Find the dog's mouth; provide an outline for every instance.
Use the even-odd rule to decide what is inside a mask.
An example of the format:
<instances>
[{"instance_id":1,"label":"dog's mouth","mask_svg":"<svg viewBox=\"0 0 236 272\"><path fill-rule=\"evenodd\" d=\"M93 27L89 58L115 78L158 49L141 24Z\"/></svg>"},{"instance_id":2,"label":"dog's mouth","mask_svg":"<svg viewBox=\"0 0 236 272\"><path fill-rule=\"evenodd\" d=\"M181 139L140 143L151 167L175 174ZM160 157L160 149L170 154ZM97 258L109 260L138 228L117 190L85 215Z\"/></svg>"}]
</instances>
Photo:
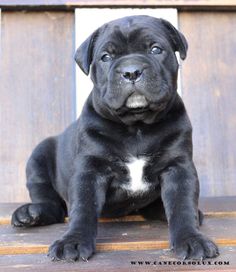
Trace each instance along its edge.
<instances>
[{"instance_id":1,"label":"dog's mouth","mask_svg":"<svg viewBox=\"0 0 236 272\"><path fill-rule=\"evenodd\" d=\"M129 111L127 112L134 114L141 114L146 112L150 110L149 107L143 107L145 108L140 107L139 108L135 108L129 109Z\"/></svg>"},{"instance_id":2,"label":"dog's mouth","mask_svg":"<svg viewBox=\"0 0 236 272\"><path fill-rule=\"evenodd\" d=\"M149 106L149 104L145 96L140 94L134 93L131 95L130 95L126 101L125 107L126 106L128 108L129 112L136 113L142 113L148 111L149 109L148 104Z\"/></svg>"}]
</instances>

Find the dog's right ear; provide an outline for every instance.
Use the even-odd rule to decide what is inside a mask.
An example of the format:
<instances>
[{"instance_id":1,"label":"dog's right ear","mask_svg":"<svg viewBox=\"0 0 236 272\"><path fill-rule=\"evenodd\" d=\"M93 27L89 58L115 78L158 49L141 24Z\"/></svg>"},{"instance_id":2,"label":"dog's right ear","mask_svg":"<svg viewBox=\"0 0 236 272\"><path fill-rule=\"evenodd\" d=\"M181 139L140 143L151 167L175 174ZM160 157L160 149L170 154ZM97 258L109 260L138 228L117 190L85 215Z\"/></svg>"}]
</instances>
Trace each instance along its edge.
<instances>
[{"instance_id":1,"label":"dog's right ear","mask_svg":"<svg viewBox=\"0 0 236 272\"><path fill-rule=\"evenodd\" d=\"M76 62L84 73L87 75L89 74L90 67L91 61L92 63L94 44L95 46L95 41L98 36L98 32L100 32L97 30L84 41L77 50L74 57Z\"/></svg>"},{"instance_id":2,"label":"dog's right ear","mask_svg":"<svg viewBox=\"0 0 236 272\"><path fill-rule=\"evenodd\" d=\"M168 32L173 44L174 50L179 52L180 53L180 57L183 61L185 59L187 55L188 45L187 41L183 34L176 29L171 23L163 19L160 19L161 22L164 26Z\"/></svg>"}]
</instances>

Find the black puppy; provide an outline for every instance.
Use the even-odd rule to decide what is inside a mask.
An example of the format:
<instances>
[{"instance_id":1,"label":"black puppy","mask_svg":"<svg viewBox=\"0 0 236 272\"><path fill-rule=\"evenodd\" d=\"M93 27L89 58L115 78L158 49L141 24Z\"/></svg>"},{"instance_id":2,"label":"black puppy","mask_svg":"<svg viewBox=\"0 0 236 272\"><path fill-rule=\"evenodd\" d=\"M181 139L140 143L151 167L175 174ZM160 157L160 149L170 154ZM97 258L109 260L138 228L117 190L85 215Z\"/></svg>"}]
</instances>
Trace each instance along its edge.
<instances>
[{"instance_id":1,"label":"black puppy","mask_svg":"<svg viewBox=\"0 0 236 272\"><path fill-rule=\"evenodd\" d=\"M91 77L95 87L86 102L79 120L72 124L63 134L45 140L37 146L27 164L27 184L32 202L17 209L12 216L12 224L17 227L29 227L63 222L66 215L68 205L70 221L68 230L60 240L54 242L49 249L49 256L54 259L76 260L80 257L86 261L94 252L98 217L123 216L137 210L152 216L160 214L163 204L169 227L170 243L179 258L191 258L198 259L218 256L218 250L215 244L199 232L199 217L198 208L199 184L196 170L192 160L192 128L183 103L176 91L178 66L175 51L179 51L181 59L186 58L187 44L185 37L167 21L147 16L132 16L113 21L104 25L94 32L77 50L75 60L87 76L91 66Z\"/></svg>"}]
</instances>

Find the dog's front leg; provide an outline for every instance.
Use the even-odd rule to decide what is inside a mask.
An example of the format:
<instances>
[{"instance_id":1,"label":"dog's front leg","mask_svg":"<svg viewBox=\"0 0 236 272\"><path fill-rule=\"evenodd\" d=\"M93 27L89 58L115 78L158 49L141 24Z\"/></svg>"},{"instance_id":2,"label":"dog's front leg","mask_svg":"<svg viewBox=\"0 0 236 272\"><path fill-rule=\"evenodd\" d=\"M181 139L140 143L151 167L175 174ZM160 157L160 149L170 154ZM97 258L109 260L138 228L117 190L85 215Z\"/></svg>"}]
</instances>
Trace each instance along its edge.
<instances>
[{"instance_id":1,"label":"dog's front leg","mask_svg":"<svg viewBox=\"0 0 236 272\"><path fill-rule=\"evenodd\" d=\"M86 261L95 251L95 243L97 231L97 221L105 200L106 183L104 178L93 171L90 172L78 173L72 179L69 186L69 198L70 212L69 214L70 218L68 231L63 236L61 239L56 241L50 246L48 256L53 260L60 260L75 261L79 259L79 257Z\"/></svg>"},{"instance_id":2,"label":"dog's front leg","mask_svg":"<svg viewBox=\"0 0 236 272\"><path fill-rule=\"evenodd\" d=\"M167 168L161 175L161 194L169 226L170 240L171 245L178 257L182 259L188 258L193 259L197 259L212 258L218 256L218 248L212 241L199 232L198 207L199 186L197 174L193 163L186 163L180 165Z\"/></svg>"}]
</instances>

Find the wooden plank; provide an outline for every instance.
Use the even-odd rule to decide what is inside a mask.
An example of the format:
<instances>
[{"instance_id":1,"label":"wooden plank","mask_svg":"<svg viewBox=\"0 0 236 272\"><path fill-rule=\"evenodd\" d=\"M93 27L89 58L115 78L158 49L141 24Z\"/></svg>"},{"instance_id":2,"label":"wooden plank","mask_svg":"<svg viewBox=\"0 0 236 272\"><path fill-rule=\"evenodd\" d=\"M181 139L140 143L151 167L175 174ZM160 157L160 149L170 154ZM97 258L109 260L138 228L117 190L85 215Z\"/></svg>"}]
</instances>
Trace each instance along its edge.
<instances>
[{"instance_id":1,"label":"wooden plank","mask_svg":"<svg viewBox=\"0 0 236 272\"><path fill-rule=\"evenodd\" d=\"M0 225L10 224L11 222L11 218L12 214L16 208L20 207L22 205L26 203L0 203ZM137 221L137 222L141 221L145 221L145 219L140 215L129 215L127 216L126 216L118 218L100 218L99 221L102 222L122 222ZM66 218L66 223L68 220L68 218Z\"/></svg>"},{"instance_id":2,"label":"wooden plank","mask_svg":"<svg viewBox=\"0 0 236 272\"><path fill-rule=\"evenodd\" d=\"M205 216L208 217L235 217L236 215L236 197L232 196L228 196L230 197L201 197L199 201L199 208L203 211ZM20 206L24 204L25 203L0 203L0 225L3 224L10 224L11 216L14 210ZM127 216L118 218L102 218L101 217L100 222L119 222L126 221L124 222L135 221L145 221L145 220L142 216L138 215L129 215L131 216Z\"/></svg>"},{"instance_id":3,"label":"wooden plank","mask_svg":"<svg viewBox=\"0 0 236 272\"><path fill-rule=\"evenodd\" d=\"M96 246L96 250L99 252L106 251L116 251L133 250L137 251L138 250L150 250L157 249L155 250L164 249L168 249L169 245L168 241L156 241L152 240L154 241L148 241L126 242L116 242L102 243L98 242ZM0 255L7 255L12 254L10 255L27 254L43 254L41 253L47 254L49 245L14 245L12 246L8 246L0 247ZM223 242L223 244L219 239L219 244L221 244L225 245L227 243ZM236 243L231 242L230 245L236 245ZM228 245L229 241L227 241Z\"/></svg>"},{"instance_id":4,"label":"wooden plank","mask_svg":"<svg viewBox=\"0 0 236 272\"><path fill-rule=\"evenodd\" d=\"M168 249L169 247L169 243L167 240L159 241L153 240L149 240L151 241L140 241L132 242L133 241L126 242L113 242L101 243L99 241L96 245L96 252L111 251L121 251L128 250L132 251L147 250L153 250ZM11 246L6 246L0 247L0 255L4 255L35 254L47 254L49 246L50 245L13 245ZM215 242L216 242L218 246L236 246L236 239L216 239Z\"/></svg>"},{"instance_id":5,"label":"wooden plank","mask_svg":"<svg viewBox=\"0 0 236 272\"><path fill-rule=\"evenodd\" d=\"M207 12L195 12L191 13L183 12L179 12L179 19L180 29L185 35L189 44L189 50L187 60L181 65L182 75L182 90L183 98L192 122L193 128L194 158L198 172L201 184L201 196L218 196L222 195L226 196L235 195L236 189L236 173L235 169L236 161L236 143L235 139L236 123L236 94L235 89L236 81L235 72L236 68L235 55L236 33L236 12L217 12L213 13Z\"/></svg>"},{"instance_id":6,"label":"wooden plank","mask_svg":"<svg viewBox=\"0 0 236 272\"><path fill-rule=\"evenodd\" d=\"M1 8L0 11L0 46L1 44L1 20L2 22L1 17ZM1 57L1 45L0 47L0 59Z\"/></svg>"},{"instance_id":7,"label":"wooden plank","mask_svg":"<svg viewBox=\"0 0 236 272\"><path fill-rule=\"evenodd\" d=\"M235 212L236 210L236 197L234 196L221 196L217 197L200 197L199 202L199 207L204 213L205 214L210 213L231 212Z\"/></svg>"},{"instance_id":8,"label":"wooden plank","mask_svg":"<svg viewBox=\"0 0 236 272\"><path fill-rule=\"evenodd\" d=\"M87 262L66 263L64 262L51 262L44 254L16 255L0 256L0 271L8 272L23 271L48 271L53 272L68 271L72 272L79 271L95 271L99 272L106 271L113 272L122 271L120 272L129 271L188 271L190 272L198 270L216 270L229 272L234 270L236 266L235 253L236 255L236 247L222 247L220 249L221 255L216 259L207 260L197 262L195 261L190 262L178 260L178 263L172 252L168 250L152 250L144 251L146 250L134 251L121 251L117 252L113 251L107 252L100 252L96 254Z\"/></svg>"},{"instance_id":9,"label":"wooden plank","mask_svg":"<svg viewBox=\"0 0 236 272\"><path fill-rule=\"evenodd\" d=\"M28 158L33 149L42 139L59 133L75 119L75 99L74 72L75 64L73 59L74 49L74 14L70 12L2 12L2 40L1 49L2 49L0 81L0 99L1 103L0 112L0 123L4 125L0 132L0 186L5 189L0 191L0 198L2 202L20 202L27 201L28 197L28 193L25 186L25 165Z\"/></svg>"},{"instance_id":10,"label":"wooden plank","mask_svg":"<svg viewBox=\"0 0 236 272\"><path fill-rule=\"evenodd\" d=\"M100 218L99 221L101 223L120 222L139 222L148 221L141 215L130 215L126 216L117 218ZM232 217L236 217L236 212L207 212L205 213L204 214L204 218L219 218ZM5 218L0 217L0 225L10 225L11 223L11 217ZM65 223L66 223L70 220L69 219L67 216L65 219Z\"/></svg>"},{"instance_id":11,"label":"wooden plank","mask_svg":"<svg viewBox=\"0 0 236 272\"><path fill-rule=\"evenodd\" d=\"M122 250L160 249L164 248L168 248L168 228L166 223L159 221L147 221L145 222L124 222L100 223L98 228L97 247L99 251ZM67 224L57 224L43 227L25 228L13 228L10 226L0 226L0 242L1 240L0 254L12 254L35 253L45 253L49 245L55 240L61 237L67 228ZM227 246L236 246L236 218L210 218L206 219L200 231L212 238L217 244Z\"/></svg>"},{"instance_id":12,"label":"wooden plank","mask_svg":"<svg viewBox=\"0 0 236 272\"><path fill-rule=\"evenodd\" d=\"M19 1L15 0L0 0L0 7L9 8L14 8L19 7L26 8L24 7L31 8L66 8L91 7L153 7L166 7L187 8L194 9L199 8L203 9L204 8L219 9L217 8L226 9L231 9L236 7L236 0L196 0L167 0L163 1L147 0L132 0L128 1L124 0L66 0L23 0Z\"/></svg>"},{"instance_id":13,"label":"wooden plank","mask_svg":"<svg viewBox=\"0 0 236 272\"><path fill-rule=\"evenodd\" d=\"M99 222L103 223L114 222L139 222L146 221L146 220L143 216L139 215L129 215L131 216L127 216L116 218L101 218L100 217ZM0 217L0 225L10 225L11 223L11 217L7 217L7 218ZM65 223L66 223L70 220L69 219L67 216L65 219ZM227 214L228 217L228 215L232 216L232 212L231 212ZM225 216L224 212L221 216L221 217ZM236 216L236 213L233 213L233 216Z\"/></svg>"},{"instance_id":14,"label":"wooden plank","mask_svg":"<svg viewBox=\"0 0 236 272\"><path fill-rule=\"evenodd\" d=\"M166 222L154 221L149 222L145 221L146 222L119 222L99 223L98 232L98 242L102 243L109 242L117 243L118 242L138 242L141 238L143 241L164 240L168 240L168 230ZM67 224L56 224L48 226L43 227L25 228L13 228L12 226L4 225L0 226L0 233L1 241L5 241L2 247L7 246L13 246L16 244L20 245L22 244L26 246L31 244L36 245L48 245L53 241L61 237L67 229ZM227 238L232 237L228 234ZM142 238L140 237L140 233L142 233Z\"/></svg>"}]
</instances>

